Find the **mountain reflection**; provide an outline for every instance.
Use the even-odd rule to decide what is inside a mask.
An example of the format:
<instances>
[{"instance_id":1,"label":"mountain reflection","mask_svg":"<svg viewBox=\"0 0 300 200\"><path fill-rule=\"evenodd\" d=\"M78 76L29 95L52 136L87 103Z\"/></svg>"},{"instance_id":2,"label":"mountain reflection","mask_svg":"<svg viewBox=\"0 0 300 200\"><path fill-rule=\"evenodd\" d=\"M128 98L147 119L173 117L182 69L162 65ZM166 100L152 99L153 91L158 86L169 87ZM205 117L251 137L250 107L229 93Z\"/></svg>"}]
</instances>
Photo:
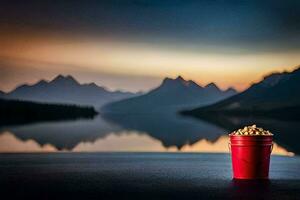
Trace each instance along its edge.
<instances>
[{"instance_id":1,"label":"mountain reflection","mask_svg":"<svg viewBox=\"0 0 300 200\"><path fill-rule=\"evenodd\" d=\"M99 116L91 120L83 120L60 122L53 122L24 125L4 128L3 130L9 131L22 140L32 139L41 145L51 144L60 150L66 149L69 150L73 149L76 145L82 142L91 142L104 137L111 133L117 134L121 134L125 131L130 132L135 132L141 134L146 134L162 142L163 147L169 147L176 146L178 149L187 144L192 144L204 138L213 141L217 139L220 136L227 133L227 131L209 123L179 116L172 114L167 115L113 115L101 117Z\"/></svg>"},{"instance_id":2,"label":"mountain reflection","mask_svg":"<svg viewBox=\"0 0 300 200\"><path fill-rule=\"evenodd\" d=\"M17 137L22 140L26 140L31 139L35 140L39 145L51 144L60 150L70 150L74 148L78 143L86 141L94 141L99 138L102 138L108 134L112 132L117 132L122 130L116 125L104 121L101 117L97 117L91 120L84 119L86 120L67 121L51 122L40 123L25 125L9 127L2 129L13 133Z\"/></svg>"},{"instance_id":3,"label":"mountain reflection","mask_svg":"<svg viewBox=\"0 0 300 200\"><path fill-rule=\"evenodd\" d=\"M213 124L203 121L185 117L172 113L165 114L162 113L158 114L129 115L107 114L103 115L104 119L114 124L117 124L124 129L132 131L144 132L157 139L161 141L165 147L174 146L180 148L187 144L192 144L202 139L206 139L212 141L216 140L218 137L227 133L226 129L221 128Z\"/></svg>"},{"instance_id":4,"label":"mountain reflection","mask_svg":"<svg viewBox=\"0 0 300 200\"><path fill-rule=\"evenodd\" d=\"M171 147L164 147L160 141L145 134L134 132L123 132L116 135L113 133L109 134L103 138L98 139L92 142L81 142L72 149L68 151L73 152L103 152L107 151L112 152L177 152L191 152L214 153L229 153L228 146L228 136L226 135L220 136L217 140L213 142L203 139L191 145L189 144L184 145L181 149L176 148L175 146ZM0 152L53 152L60 151L50 144L40 145L33 140L29 140L23 141L14 136L13 133L5 132L0 135ZM287 151L283 148L275 144L273 150L272 154L281 155L292 156L293 153Z\"/></svg>"},{"instance_id":5,"label":"mountain reflection","mask_svg":"<svg viewBox=\"0 0 300 200\"><path fill-rule=\"evenodd\" d=\"M194 152L228 152L228 138L226 135L232 130L246 122L240 123L238 119L228 120L222 120L228 127L213 121L213 122L184 117L173 114L166 114L164 115L113 115L99 116L91 120L63 121L42 123L5 127L0 128L0 152L51 152L55 151L84 152L117 151L134 151L163 152L167 151ZM281 147L275 145L274 153L282 155L293 155L286 150L296 152L292 150L298 148L292 145L287 148L281 144L294 144L286 139L282 133L274 131L275 135L275 140ZM272 131L274 126L270 121L269 124L264 124ZM287 131L294 130L286 125L285 125ZM293 134L293 132L286 132L285 134ZM292 126L291 122L289 122L288 126ZM278 121L276 126L279 126Z\"/></svg>"},{"instance_id":6,"label":"mountain reflection","mask_svg":"<svg viewBox=\"0 0 300 200\"><path fill-rule=\"evenodd\" d=\"M41 145L39 144L35 141L31 139L24 141L23 141L19 139L11 133L9 132L4 132L0 134L0 151L1 153L6 152L11 152L9 153L18 152L54 152L58 150L53 146L49 144Z\"/></svg>"},{"instance_id":7,"label":"mountain reflection","mask_svg":"<svg viewBox=\"0 0 300 200\"><path fill-rule=\"evenodd\" d=\"M271 131L274 135L274 139L278 144L286 149L295 153L296 154L300 154L300 147L299 142L300 138L299 131L299 127L300 121L286 121L274 119L250 116L246 117L229 116L221 115L207 115L201 116L200 123L204 120L208 122L216 125L225 129L230 132L246 125L255 124L261 127L263 127Z\"/></svg>"},{"instance_id":8,"label":"mountain reflection","mask_svg":"<svg viewBox=\"0 0 300 200\"><path fill-rule=\"evenodd\" d=\"M117 135L112 133L103 138L97 140L93 142L82 142L72 149L72 151L79 152L88 152L109 151L122 151L145 152L153 152L172 151L176 151L177 149L175 146L171 147L164 147L160 141L154 138L153 138L146 134L132 131L133 132L122 132Z\"/></svg>"}]
</instances>

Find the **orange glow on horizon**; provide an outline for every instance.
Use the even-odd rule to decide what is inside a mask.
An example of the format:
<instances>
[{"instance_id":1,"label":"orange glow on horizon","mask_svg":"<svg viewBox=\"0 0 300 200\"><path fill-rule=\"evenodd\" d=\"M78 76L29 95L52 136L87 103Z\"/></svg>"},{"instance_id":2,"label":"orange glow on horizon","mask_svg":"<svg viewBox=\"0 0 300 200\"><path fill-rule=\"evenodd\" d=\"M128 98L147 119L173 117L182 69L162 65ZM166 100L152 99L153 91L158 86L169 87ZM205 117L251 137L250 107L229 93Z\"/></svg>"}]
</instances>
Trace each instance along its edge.
<instances>
[{"instance_id":1,"label":"orange glow on horizon","mask_svg":"<svg viewBox=\"0 0 300 200\"><path fill-rule=\"evenodd\" d=\"M7 91L13 88L12 83L15 86L25 82L33 82L39 78L23 78L26 69L31 74L43 74L40 78L48 77L52 77L56 74L74 74L78 75L79 81L82 74L107 74L119 76L144 77L159 79L166 77L176 77L180 74L186 79L195 81L201 85L205 85L211 82L215 82L220 88L225 89L229 87L233 87L241 91L249 87L251 83L261 80L263 76L271 72L276 71L291 70L300 63L299 52L281 52L238 54L229 54L211 51L207 52L205 46L201 46L197 49L189 49L171 48L143 43L118 41L105 38L100 38L82 39L49 35L37 35L31 36L27 34L23 36L9 36L0 34L0 42L3 46L0 50L0 62L7 62L6 58L10 58L10 67L5 69L12 75L10 83L2 81L0 89ZM149 84L148 88L140 88L137 90L147 90L156 86L153 81L153 85ZM13 77L14 73L18 74L18 70L22 71L22 76ZM125 88L117 88L120 89L125 89L127 84L122 84Z\"/></svg>"}]
</instances>

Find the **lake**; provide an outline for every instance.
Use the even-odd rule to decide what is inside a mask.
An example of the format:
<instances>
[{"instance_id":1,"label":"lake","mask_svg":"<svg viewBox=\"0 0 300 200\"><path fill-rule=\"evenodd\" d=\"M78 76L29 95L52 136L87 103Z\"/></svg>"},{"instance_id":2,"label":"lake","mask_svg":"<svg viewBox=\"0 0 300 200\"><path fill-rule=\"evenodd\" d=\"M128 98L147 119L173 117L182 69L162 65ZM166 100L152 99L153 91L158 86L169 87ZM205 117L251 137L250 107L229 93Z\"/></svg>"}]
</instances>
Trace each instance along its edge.
<instances>
[{"instance_id":1,"label":"lake","mask_svg":"<svg viewBox=\"0 0 300 200\"><path fill-rule=\"evenodd\" d=\"M93 119L84 119L73 121L42 122L1 127L0 136L0 191L3 197L10 199L145 199L279 199L296 199L299 195L300 178L299 173L300 162L298 142L298 122L251 118L219 117L200 119L191 118L173 114L155 115L100 115ZM228 133L241 126L254 123L273 131L276 144L271 157L270 174L270 180L262 181L242 181L232 180L232 173L230 157L228 147Z\"/></svg>"},{"instance_id":2,"label":"lake","mask_svg":"<svg viewBox=\"0 0 300 200\"><path fill-rule=\"evenodd\" d=\"M274 139L276 143L273 153L276 154L289 156L300 153L298 142L299 137L298 130L300 122L294 121L280 121L272 119L242 118L213 118L199 119L191 118L170 113L170 114L128 115L119 115L113 114L99 115L93 119L84 119L72 121L44 122L0 127L0 152L96 152L118 151L135 152L217 152L228 153L228 133L242 126L255 123L269 130L274 133Z\"/></svg>"}]
</instances>

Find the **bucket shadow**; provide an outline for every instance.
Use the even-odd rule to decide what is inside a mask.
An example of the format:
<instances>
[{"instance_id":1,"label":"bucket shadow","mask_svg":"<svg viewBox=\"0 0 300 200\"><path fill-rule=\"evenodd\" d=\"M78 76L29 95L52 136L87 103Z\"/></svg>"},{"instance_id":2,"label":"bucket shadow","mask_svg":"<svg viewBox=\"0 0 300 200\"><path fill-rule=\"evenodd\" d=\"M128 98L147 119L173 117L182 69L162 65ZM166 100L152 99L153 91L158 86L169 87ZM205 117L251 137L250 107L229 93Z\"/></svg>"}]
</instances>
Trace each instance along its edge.
<instances>
[{"instance_id":1,"label":"bucket shadow","mask_svg":"<svg viewBox=\"0 0 300 200\"><path fill-rule=\"evenodd\" d=\"M247 180L233 179L230 184L230 190L231 190L230 194L231 194L233 199L272 199L271 192L271 181L267 179Z\"/></svg>"}]
</instances>

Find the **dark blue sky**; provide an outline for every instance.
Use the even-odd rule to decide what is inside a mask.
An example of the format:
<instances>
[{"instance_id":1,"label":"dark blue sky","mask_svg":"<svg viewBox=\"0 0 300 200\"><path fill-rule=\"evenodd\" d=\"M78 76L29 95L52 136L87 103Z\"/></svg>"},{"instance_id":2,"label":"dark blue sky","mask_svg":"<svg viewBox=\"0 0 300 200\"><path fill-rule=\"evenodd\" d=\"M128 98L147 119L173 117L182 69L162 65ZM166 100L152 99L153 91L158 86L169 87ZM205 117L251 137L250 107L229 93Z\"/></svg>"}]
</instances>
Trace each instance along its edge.
<instances>
[{"instance_id":1,"label":"dark blue sky","mask_svg":"<svg viewBox=\"0 0 300 200\"><path fill-rule=\"evenodd\" d=\"M119 38L136 39L153 42L167 42L188 43L196 45L198 43L204 44L236 47L243 47L256 50L265 50L270 51L287 49L285 50L299 49L300 41L300 1L294 0L275 0L269 1L251 0L247 1L225 0L163 0L118 0L96 1L15 1L1 1L0 6L0 22L2 26L6 28L15 26L34 31L60 31L65 34L70 33L86 35L107 35L114 36Z\"/></svg>"}]
</instances>

